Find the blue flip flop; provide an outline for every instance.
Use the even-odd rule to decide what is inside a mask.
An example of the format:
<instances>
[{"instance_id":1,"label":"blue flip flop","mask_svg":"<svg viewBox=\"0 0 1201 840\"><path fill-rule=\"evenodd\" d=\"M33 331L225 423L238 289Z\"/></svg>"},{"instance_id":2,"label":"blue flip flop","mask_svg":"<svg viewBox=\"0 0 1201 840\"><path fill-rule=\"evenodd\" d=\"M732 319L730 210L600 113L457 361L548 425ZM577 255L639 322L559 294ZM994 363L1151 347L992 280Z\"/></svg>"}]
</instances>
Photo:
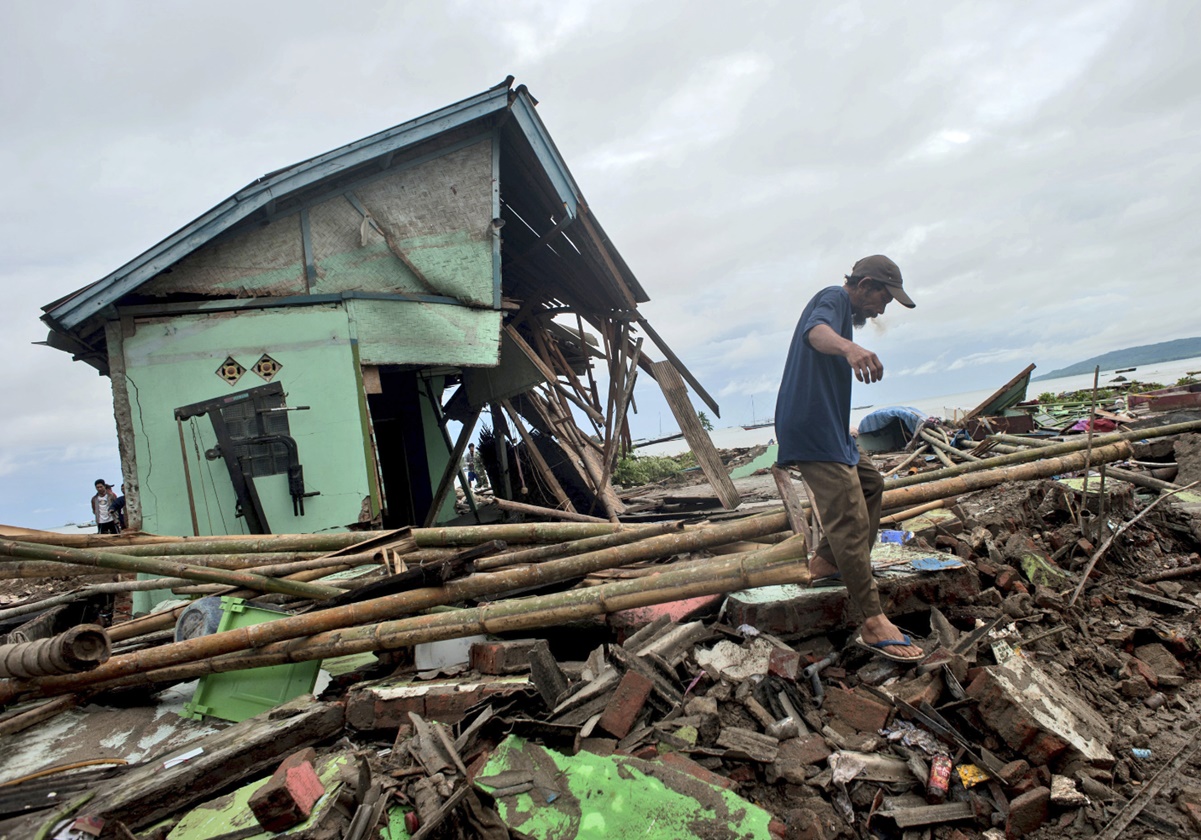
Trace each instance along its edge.
<instances>
[{"instance_id":1,"label":"blue flip flop","mask_svg":"<svg viewBox=\"0 0 1201 840\"><path fill-rule=\"evenodd\" d=\"M908 657L888 652L889 647L898 646L896 647L915 645L908 634L903 634L903 640L895 640L887 639L872 643L865 642L861 635L856 636L854 643L858 646L891 661L916 664L926 657Z\"/></svg>"}]
</instances>

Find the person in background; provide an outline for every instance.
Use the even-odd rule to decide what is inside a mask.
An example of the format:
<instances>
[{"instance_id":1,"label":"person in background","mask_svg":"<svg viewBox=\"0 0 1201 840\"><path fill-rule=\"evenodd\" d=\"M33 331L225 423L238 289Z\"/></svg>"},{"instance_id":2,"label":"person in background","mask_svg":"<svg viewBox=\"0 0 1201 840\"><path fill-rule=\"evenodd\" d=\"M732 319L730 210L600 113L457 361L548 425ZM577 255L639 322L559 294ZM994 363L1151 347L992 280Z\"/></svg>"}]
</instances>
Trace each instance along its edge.
<instances>
[{"instance_id":1,"label":"person in background","mask_svg":"<svg viewBox=\"0 0 1201 840\"><path fill-rule=\"evenodd\" d=\"M119 531L123 532L127 530L126 509L126 501L124 485L121 485L121 495L117 496L113 505L113 509L116 515Z\"/></svg>"},{"instance_id":2,"label":"person in background","mask_svg":"<svg viewBox=\"0 0 1201 840\"><path fill-rule=\"evenodd\" d=\"M100 534L119 534L119 526L115 506L117 499L111 488L103 479L95 480L96 493L91 500L92 511Z\"/></svg>"}]
</instances>

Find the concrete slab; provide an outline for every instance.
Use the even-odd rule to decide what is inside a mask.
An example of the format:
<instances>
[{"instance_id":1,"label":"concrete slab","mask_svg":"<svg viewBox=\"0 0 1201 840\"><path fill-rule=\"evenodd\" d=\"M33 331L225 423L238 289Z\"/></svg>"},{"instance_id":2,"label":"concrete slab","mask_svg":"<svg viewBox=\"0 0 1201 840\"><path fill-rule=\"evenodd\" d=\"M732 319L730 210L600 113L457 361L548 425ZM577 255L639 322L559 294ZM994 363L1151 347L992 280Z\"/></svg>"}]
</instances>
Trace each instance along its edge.
<instances>
[{"instance_id":1,"label":"concrete slab","mask_svg":"<svg viewBox=\"0 0 1201 840\"><path fill-rule=\"evenodd\" d=\"M931 605L948 606L966 602L980 592L979 578L975 569L951 554L893 544L879 544L873 548L872 559L885 612L891 616L927 611ZM851 614L845 587L811 588L795 585L782 585L739 591L728 596L725 608L726 622L734 626L748 624L764 632L808 637L856 625L862 618ZM931 558L957 567L935 572L917 572L909 563Z\"/></svg>"},{"instance_id":2,"label":"concrete slab","mask_svg":"<svg viewBox=\"0 0 1201 840\"><path fill-rule=\"evenodd\" d=\"M455 678L419 681L406 679L391 679L356 685L347 694L346 723L360 732L394 728L409 723L408 712L412 711L427 719L445 723L457 723L467 709L486 698L504 697L530 689L532 685L528 674L502 677Z\"/></svg>"},{"instance_id":3,"label":"concrete slab","mask_svg":"<svg viewBox=\"0 0 1201 840\"><path fill-rule=\"evenodd\" d=\"M1015 654L1000 664L983 669L967 688L967 695L976 700L981 717L1012 747L1036 765L1048 764L1071 750L1098 766L1106 767L1114 765L1115 758L1108 748L1114 736L1107 722L1082 699L1025 657Z\"/></svg>"}]
</instances>

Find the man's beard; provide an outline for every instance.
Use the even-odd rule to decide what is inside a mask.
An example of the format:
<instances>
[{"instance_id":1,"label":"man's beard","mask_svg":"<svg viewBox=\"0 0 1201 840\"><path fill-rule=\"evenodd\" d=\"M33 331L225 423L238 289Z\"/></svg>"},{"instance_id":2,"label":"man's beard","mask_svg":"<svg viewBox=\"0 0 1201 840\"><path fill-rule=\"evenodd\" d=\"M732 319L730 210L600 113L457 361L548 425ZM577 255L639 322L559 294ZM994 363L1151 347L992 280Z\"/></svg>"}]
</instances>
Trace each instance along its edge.
<instances>
[{"instance_id":1,"label":"man's beard","mask_svg":"<svg viewBox=\"0 0 1201 840\"><path fill-rule=\"evenodd\" d=\"M864 327L868 320L866 316L857 313L853 313L852 322L854 328L858 329Z\"/></svg>"}]
</instances>

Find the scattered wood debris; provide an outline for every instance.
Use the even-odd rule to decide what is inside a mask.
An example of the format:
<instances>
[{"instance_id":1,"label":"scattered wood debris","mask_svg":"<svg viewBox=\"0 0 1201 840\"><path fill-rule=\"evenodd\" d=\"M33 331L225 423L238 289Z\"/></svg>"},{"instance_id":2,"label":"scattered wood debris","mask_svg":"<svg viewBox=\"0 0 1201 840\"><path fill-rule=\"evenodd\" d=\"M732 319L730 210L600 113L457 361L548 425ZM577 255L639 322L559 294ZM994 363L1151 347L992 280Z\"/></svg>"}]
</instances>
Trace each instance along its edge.
<instances>
[{"instance_id":1,"label":"scattered wood debris","mask_svg":"<svg viewBox=\"0 0 1201 840\"><path fill-rule=\"evenodd\" d=\"M0 837L202 838L578 837L585 822L604 820L612 837L1020 837L1042 830L1068 836L1123 836L1130 831L1185 835L1201 830L1195 730L1201 720L1197 669L1201 615L1201 496L1179 486L1128 480L1180 442L1195 449L1201 423L1191 419L1083 439L1013 443L1013 453L947 441L933 431L916 437L947 458L881 455L882 468L906 464L887 485L885 505L896 526L872 555L891 611L929 654L914 668L881 659L855 646L842 589L808 589L804 562L810 531L803 492L780 508L780 486L795 489L786 472L758 477L770 506L739 488L750 511L668 523L536 522L343 534L258 536L252 540L23 534L0 543L9 584L0 597L0 621L11 664L1 682ZM205 598L165 604L161 612L130 619L127 589L101 590L73 579L99 567L169 574L153 585ZM196 680L242 675L238 693L278 691L251 714L210 706L181 717ZM65 666L31 667L28 646L62 652L64 635L97 624L106 642ZM255 682L319 660L331 675L325 685ZM143 715L144 727L89 732L100 714ZM55 569L65 584L53 593L41 586ZM964 460L931 439L975 455Z\"/></svg>"}]
</instances>

